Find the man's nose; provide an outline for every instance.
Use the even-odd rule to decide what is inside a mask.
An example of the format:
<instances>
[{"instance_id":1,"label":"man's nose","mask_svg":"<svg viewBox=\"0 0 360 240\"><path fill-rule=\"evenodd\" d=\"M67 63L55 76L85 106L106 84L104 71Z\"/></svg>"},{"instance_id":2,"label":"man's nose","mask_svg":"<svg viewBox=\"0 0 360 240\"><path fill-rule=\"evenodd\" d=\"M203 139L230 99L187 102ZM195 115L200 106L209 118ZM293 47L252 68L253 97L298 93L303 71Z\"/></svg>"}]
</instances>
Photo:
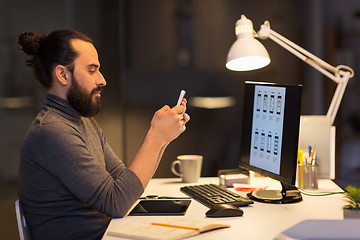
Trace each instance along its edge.
<instances>
[{"instance_id":1,"label":"man's nose","mask_svg":"<svg viewBox=\"0 0 360 240\"><path fill-rule=\"evenodd\" d=\"M103 88L106 84L106 81L104 77L101 73L100 71L99 73L99 77L96 84L98 86L102 86Z\"/></svg>"}]
</instances>

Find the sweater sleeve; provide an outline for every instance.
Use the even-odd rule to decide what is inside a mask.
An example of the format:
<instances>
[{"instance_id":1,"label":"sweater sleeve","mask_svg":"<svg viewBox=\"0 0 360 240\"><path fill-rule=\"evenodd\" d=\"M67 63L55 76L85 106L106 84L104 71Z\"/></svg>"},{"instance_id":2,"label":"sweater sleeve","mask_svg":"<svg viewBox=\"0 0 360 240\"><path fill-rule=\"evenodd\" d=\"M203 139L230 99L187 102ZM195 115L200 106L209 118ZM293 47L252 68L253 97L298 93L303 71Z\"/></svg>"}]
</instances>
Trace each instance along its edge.
<instances>
[{"instance_id":1,"label":"sweater sleeve","mask_svg":"<svg viewBox=\"0 0 360 240\"><path fill-rule=\"evenodd\" d=\"M98 136L94 136L84 139L78 129L72 127L62 123L52 123L42 127L40 134L38 136L36 144L41 144L42 148L40 157L43 166L61 181L68 191L82 202L83 204L95 209L111 217L121 217L125 215L129 209L140 196L144 190L138 177L121 162L112 151L109 145Z\"/></svg>"}]
</instances>

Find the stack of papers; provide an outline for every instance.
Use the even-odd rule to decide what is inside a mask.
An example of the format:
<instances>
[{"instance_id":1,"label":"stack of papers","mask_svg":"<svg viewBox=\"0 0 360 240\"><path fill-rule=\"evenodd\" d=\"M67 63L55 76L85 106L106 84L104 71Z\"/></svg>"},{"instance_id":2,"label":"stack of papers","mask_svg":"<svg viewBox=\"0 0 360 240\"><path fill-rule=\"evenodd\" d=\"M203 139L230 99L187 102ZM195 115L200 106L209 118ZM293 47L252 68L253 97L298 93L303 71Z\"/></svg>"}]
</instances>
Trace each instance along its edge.
<instances>
[{"instance_id":1,"label":"stack of papers","mask_svg":"<svg viewBox=\"0 0 360 240\"><path fill-rule=\"evenodd\" d=\"M346 219L344 220L306 220L299 223L277 235L275 238L275 240L332 240L360 240L360 219Z\"/></svg>"}]
</instances>

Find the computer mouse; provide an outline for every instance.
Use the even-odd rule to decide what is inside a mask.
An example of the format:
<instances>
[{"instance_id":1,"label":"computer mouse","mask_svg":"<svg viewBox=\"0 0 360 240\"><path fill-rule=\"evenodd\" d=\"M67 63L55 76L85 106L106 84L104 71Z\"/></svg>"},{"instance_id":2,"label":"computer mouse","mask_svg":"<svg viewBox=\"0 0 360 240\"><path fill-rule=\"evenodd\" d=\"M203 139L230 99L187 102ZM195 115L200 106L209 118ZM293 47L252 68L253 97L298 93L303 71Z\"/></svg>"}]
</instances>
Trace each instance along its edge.
<instances>
[{"instance_id":1,"label":"computer mouse","mask_svg":"<svg viewBox=\"0 0 360 240\"><path fill-rule=\"evenodd\" d=\"M242 216L243 214L243 210L238 208L238 207L228 204L215 204L214 206L210 208L211 209L207 211L206 214L207 217L229 217Z\"/></svg>"}]
</instances>

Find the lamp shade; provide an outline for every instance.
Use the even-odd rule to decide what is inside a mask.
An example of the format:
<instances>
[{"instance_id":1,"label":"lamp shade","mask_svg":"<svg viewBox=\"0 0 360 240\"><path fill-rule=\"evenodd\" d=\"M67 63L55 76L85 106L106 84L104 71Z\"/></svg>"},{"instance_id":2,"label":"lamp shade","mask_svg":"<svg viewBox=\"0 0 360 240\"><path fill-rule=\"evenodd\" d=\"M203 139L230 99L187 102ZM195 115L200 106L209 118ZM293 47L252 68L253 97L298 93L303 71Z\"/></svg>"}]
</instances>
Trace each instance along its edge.
<instances>
[{"instance_id":1,"label":"lamp shade","mask_svg":"<svg viewBox=\"0 0 360 240\"><path fill-rule=\"evenodd\" d=\"M252 22L243 15L242 15L241 19L237 21L235 30L237 39L231 47L228 53L226 67L231 70L238 71L248 71L258 69L264 67L270 63L270 58L268 53L264 46L256 39L254 38L253 33L254 31Z\"/></svg>"}]
</instances>

